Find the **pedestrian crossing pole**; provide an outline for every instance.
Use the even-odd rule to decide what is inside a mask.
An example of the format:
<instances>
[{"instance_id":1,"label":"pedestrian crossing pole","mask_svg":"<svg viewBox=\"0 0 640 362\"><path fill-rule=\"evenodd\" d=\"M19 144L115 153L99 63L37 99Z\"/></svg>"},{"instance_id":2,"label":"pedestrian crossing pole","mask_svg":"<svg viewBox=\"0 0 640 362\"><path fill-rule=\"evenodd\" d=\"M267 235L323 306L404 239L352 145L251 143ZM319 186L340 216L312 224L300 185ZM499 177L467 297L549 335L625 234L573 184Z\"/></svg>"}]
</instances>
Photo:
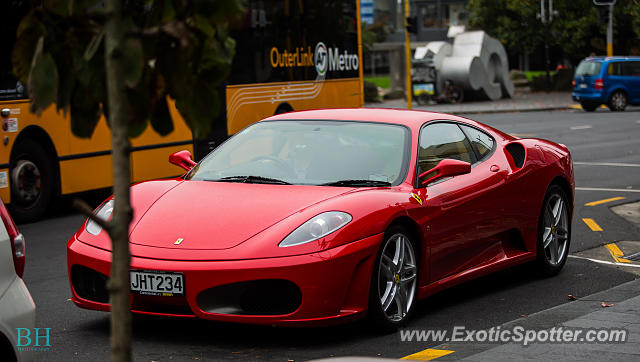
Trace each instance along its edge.
<instances>
[{"instance_id":1,"label":"pedestrian crossing pole","mask_svg":"<svg viewBox=\"0 0 640 362\"><path fill-rule=\"evenodd\" d=\"M608 6L608 18L607 33L606 38L607 36L607 41L606 48L607 56L613 56L613 16L614 6L617 0L593 0L594 5L599 6Z\"/></svg>"},{"instance_id":2,"label":"pedestrian crossing pole","mask_svg":"<svg viewBox=\"0 0 640 362\"><path fill-rule=\"evenodd\" d=\"M609 5L609 15L608 19L607 36L607 56L613 56L613 42L612 38L613 34L613 13L614 5L615 1L610 4Z\"/></svg>"}]
</instances>

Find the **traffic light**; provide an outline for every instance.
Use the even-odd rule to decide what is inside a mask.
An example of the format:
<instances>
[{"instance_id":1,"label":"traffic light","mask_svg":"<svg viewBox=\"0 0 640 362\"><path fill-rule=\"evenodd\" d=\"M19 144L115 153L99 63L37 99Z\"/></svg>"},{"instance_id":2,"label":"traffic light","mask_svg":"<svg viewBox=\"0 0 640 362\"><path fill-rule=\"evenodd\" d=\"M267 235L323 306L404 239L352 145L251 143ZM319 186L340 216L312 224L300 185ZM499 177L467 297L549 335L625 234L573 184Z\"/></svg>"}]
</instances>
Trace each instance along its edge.
<instances>
[{"instance_id":1,"label":"traffic light","mask_svg":"<svg viewBox=\"0 0 640 362\"><path fill-rule=\"evenodd\" d=\"M416 34L417 34L418 30L417 23L417 18L416 16L406 17L406 29L409 33Z\"/></svg>"}]
</instances>

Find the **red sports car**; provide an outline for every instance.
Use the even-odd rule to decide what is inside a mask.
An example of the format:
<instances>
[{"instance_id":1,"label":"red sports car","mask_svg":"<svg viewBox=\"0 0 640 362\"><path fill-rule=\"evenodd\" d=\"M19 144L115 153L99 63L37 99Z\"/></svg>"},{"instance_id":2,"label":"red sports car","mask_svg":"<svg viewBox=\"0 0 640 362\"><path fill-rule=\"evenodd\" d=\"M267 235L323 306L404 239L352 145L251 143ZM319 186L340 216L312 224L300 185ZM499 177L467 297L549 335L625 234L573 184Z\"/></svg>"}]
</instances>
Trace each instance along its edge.
<instances>
[{"instance_id":1,"label":"red sports car","mask_svg":"<svg viewBox=\"0 0 640 362\"><path fill-rule=\"evenodd\" d=\"M130 227L131 273L131 308L134 313L191 317L233 322L285 325L302 324L311 325L350 320L368 315L379 327L391 329L406 321L417 300L452 285L518 264L533 262L546 276L560 272L569 250L574 191L573 164L566 146L539 139L519 139L469 119L445 114L414 111L375 109L342 109L294 112L267 118L239 132L195 165L187 150L171 155L170 161L189 170L183 177L139 183L131 187L134 218ZM110 270L110 239L95 222L87 221L68 243L68 267L73 301L83 309L109 310L106 283ZM110 198L95 211L99 217L109 218L113 204Z\"/></svg>"}]
</instances>

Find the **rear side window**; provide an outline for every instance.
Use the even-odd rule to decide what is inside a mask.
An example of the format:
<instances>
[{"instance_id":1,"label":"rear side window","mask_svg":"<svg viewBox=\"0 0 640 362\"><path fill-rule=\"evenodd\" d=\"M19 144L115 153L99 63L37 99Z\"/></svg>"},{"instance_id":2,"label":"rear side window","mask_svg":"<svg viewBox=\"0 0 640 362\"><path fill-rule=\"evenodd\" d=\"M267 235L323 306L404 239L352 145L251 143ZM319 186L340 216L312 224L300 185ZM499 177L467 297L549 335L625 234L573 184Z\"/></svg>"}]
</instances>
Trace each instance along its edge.
<instances>
[{"instance_id":1,"label":"rear side window","mask_svg":"<svg viewBox=\"0 0 640 362\"><path fill-rule=\"evenodd\" d=\"M623 75L630 76L635 76L640 77L640 61L632 61L623 63Z\"/></svg>"},{"instance_id":2,"label":"rear side window","mask_svg":"<svg viewBox=\"0 0 640 362\"><path fill-rule=\"evenodd\" d=\"M582 61L579 65L576 71L575 75L578 76L594 76L599 74L600 72L601 66L601 62L591 61Z\"/></svg>"},{"instance_id":3,"label":"rear side window","mask_svg":"<svg viewBox=\"0 0 640 362\"><path fill-rule=\"evenodd\" d=\"M479 160L483 160L489 156L492 152L494 145L494 141L492 137L485 133L472 127L461 125L460 126L464 131L467 135L473 147L478 154Z\"/></svg>"},{"instance_id":4,"label":"rear side window","mask_svg":"<svg viewBox=\"0 0 640 362\"><path fill-rule=\"evenodd\" d=\"M624 63L620 62L613 62L609 64L608 70L608 74L611 75L619 76L624 75L623 68Z\"/></svg>"}]
</instances>

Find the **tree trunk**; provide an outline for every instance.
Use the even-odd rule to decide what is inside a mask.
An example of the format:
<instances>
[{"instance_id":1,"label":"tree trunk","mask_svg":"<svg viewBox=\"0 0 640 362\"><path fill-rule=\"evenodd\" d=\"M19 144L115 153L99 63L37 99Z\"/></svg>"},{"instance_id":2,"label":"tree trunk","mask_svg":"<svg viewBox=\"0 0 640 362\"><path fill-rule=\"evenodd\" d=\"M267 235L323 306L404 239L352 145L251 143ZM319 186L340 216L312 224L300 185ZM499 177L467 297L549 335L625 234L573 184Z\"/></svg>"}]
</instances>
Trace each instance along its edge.
<instances>
[{"instance_id":1,"label":"tree trunk","mask_svg":"<svg viewBox=\"0 0 640 362\"><path fill-rule=\"evenodd\" d=\"M109 123L112 131L113 179L114 209L109 234L112 241L112 255L111 276L108 286L110 292L111 314L111 361L131 361L131 337L132 333L131 320L131 314L129 309L130 285L130 259L128 230L132 215L129 192L130 180L130 168L127 114L127 102L123 74L123 52L122 48L124 37L122 23L122 0L106 0L107 19L105 37L105 62L108 104Z\"/></svg>"}]
</instances>

